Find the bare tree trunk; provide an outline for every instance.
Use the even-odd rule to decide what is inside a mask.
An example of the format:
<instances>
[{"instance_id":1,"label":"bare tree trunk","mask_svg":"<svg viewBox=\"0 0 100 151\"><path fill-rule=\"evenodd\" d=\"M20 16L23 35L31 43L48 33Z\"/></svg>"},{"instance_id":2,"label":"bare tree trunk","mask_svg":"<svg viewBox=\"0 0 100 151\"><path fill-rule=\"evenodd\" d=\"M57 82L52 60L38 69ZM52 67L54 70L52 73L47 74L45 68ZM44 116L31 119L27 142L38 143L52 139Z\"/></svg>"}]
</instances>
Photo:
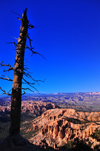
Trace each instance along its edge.
<instances>
[{"instance_id":1,"label":"bare tree trunk","mask_svg":"<svg viewBox=\"0 0 100 151\"><path fill-rule=\"evenodd\" d=\"M11 124L10 129L9 131L10 135L16 134L20 132L20 124L21 108L21 95L22 79L23 75L24 61L24 52L26 43L26 39L28 26L28 22L27 15L26 16L27 8L23 13L21 26L20 29L20 33L17 46L15 62L14 69L14 75L12 91L11 102Z\"/></svg>"},{"instance_id":2,"label":"bare tree trunk","mask_svg":"<svg viewBox=\"0 0 100 151\"><path fill-rule=\"evenodd\" d=\"M20 133L20 125L21 107L21 98L22 80L23 76L24 62L24 53L25 49L26 41L28 26L28 22L29 24L26 13L27 9L23 12L21 27L20 29L20 33L19 37L16 51L16 55L14 69L14 76L12 89L11 102L11 125L9 130L9 134L4 140L0 142L0 151L2 150L4 151L9 150L13 150L20 151L18 150L29 151L33 151L34 149L34 145L30 143L27 139L23 138ZM5 91L4 92L5 94ZM35 149L36 151L36 148Z\"/></svg>"}]
</instances>

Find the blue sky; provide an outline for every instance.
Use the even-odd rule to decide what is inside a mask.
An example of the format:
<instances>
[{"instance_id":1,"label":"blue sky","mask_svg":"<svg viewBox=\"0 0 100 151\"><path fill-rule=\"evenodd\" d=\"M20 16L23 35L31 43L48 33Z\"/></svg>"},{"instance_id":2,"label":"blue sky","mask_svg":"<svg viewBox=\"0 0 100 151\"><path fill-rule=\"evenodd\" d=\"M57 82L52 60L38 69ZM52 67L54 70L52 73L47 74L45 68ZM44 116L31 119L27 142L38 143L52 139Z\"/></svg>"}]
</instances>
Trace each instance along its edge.
<instances>
[{"instance_id":1,"label":"blue sky","mask_svg":"<svg viewBox=\"0 0 100 151\"><path fill-rule=\"evenodd\" d=\"M0 35L0 61L4 61L5 64L10 63L13 67L16 53L13 45L7 44L5 43L15 41L14 37L18 37L20 28L21 21L17 20L17 15L10 12L10 10L22 15L23 10L27 7L27 15L30 23L37 27L28 31L30 34L31 39L33 39L32 45L34 46L34 50L42 54L46 59L45 61L41 56L37 55L31 56L31 52L26 49L25 52L25 62L27 58L27 66L29 67L29 71L33 73L32 76L36 79L40 79L42 80L46 78L46 81L43 83L40 82L40 87L37 83L35 86L39 91L41 93L47 93L70 92L96 92L100 91L100 1L98 0L37 0L0 0ZM11 88L13 83L2 80L0 80L0 86L8 92ZM9 77L13 79L13 72L8 72L10 73L6 73ZM3 68L0 68L0 75L6 74L2 72Z\"/></svg>"}]
</instances>

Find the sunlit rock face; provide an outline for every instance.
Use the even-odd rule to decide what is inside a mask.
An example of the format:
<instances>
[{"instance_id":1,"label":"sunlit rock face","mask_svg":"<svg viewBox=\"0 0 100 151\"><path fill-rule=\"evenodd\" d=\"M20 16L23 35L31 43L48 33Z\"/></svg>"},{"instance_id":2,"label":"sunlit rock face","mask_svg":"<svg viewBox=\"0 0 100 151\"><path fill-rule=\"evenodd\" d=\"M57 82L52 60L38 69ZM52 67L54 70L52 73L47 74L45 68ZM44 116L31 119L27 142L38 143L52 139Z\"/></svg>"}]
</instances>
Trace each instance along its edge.
<instances>
[{"instance_id":1,"label":"sunlit rock face","mask_svg":"<svg viewBox=\"0 0 100 151\"><path fill-rule=\"evenodd\" d=\"M69 141L73 141L77 138L80 140L84 140L88 138L91 138L91 134L93 134L96 129L100 129L100 125L93 122L95 122L100 121L98 117L100 116L100 112L90 112L92 113L86 112L79 112L73 109L61 109L55 108L57 109L52 109L45 111L42 115L38 117L34 120L33 121L31 126L31 130L36 130L35 124L36 125L38 125L36 134L34 135L29 139L31 143L39 145L44 139L48 146L49 146L53 147L56 146L58 147L63 145L61 144L65 144ZM39 132L38 130L39 128Z\"/></svg>"},{"instance_id":2,"label":"sunlit rock face","mask_svg":"<svg viewBox=\"0 0 100 151\"><path fill-rule=\"evenodd\" d=\"M59 129L59 125L55 125L53 132L54 139L55 138L58 136Z\"/></svg>"}]
</instances>

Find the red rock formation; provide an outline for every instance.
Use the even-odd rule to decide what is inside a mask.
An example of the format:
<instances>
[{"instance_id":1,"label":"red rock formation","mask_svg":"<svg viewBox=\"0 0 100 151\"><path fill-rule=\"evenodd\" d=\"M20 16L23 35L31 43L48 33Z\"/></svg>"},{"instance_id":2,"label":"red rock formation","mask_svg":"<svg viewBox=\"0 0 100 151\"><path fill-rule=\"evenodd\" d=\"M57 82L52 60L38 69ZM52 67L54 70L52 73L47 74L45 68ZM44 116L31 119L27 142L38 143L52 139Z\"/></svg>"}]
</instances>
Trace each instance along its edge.
<instances>
[{"instance_id":1,"label":"red rock formation","mask_svg":"<svg viewBox=\"0 0 100 151\"><path fill-rule=\"evenodd\" d=\"M37 115L41 115L44 111L48 110L48 107L50 109L54 109L55 107L55 105L54 104L50 102L36 101L22 101L21 109L21 113L33 113ZM4 112L2 113L9 112L10 113L11 108L10 104L9 106L0 106L0 112Z\"/></svg>"},{"instance_id":2,"label":"red rock formation","mask_svg":"<svg viewBox=\"0 0 100 151\"><path fill-rule=\"evenodd\" d=\"M59 125L55 125L53 134L56 138L58 135L59 129Z\"/></svg>"},{"instance_id":3,"label":"red rock formation","mask_svg":"<svg viewBox=\"0 0 100 151\"><path fill-rule=\"evenodd\" d=\"M87 139L87 138L91 137L91 135L96 129L100 128L100 125L92 122L86 123L85 124L81 122L86 122L88 117L96 117L97 120L99 118L97 118L100 113L100 112L93 113L85 112L80 112L76 111L73 109L50 109L52 110L48 110L41 115L41 117L35 119L34 125L35 125L35 121L38 126L39 130L40 129L42 130L37 134L34 139L34 137L30 138L30 141L36 144L36 142L41 141L45 138L45 140L49 146L53 146L55 141L55 145L60 147L62 140L66 145L67 141L74 141L74 139L78 138L79 140L83 139ZM89 118L91 119L93 118ZM40 137L41 135L41 139Z\"/></svg>"}]
</instances>

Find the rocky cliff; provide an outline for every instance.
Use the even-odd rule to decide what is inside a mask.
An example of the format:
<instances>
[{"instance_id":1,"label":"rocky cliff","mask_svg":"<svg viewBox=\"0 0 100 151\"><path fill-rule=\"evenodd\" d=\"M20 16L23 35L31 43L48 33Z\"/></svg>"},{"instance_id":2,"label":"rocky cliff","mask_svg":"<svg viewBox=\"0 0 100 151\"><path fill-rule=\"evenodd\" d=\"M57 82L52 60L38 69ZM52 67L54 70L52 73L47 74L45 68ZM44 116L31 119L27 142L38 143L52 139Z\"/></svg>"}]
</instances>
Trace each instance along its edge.
<instances>
[{"instance_id":1,"label":"rocky cliff","mask_svg":"<svg viewBox=\"0 0 100 151\"><path fill-rule=\"evenodd\" d=\"M73 109L60 109L56 108L58 109L51 109L45 112L40 116L33 120L31 125L27 132L32 131L30 132L34 132L34 133L29 140L30 140L30 142L36 145L40 145L40 146L44 145L43 141L44 142L50 146L54 148L58 148L57 147L63 146L70 141L74 142L76 139L81 140L89 140L89 142L93 142L94 144L98 143L96 140L92 140L94 139L90 136L93 134L96 129L100 129L99 120L100 122L100 112L90 112L92 113L86 112L79 112ZM98 124L97 122L98 120ZM93 148L93 145L92 146Z\"/></svg>"},{"instance_id":2,"label":"rocky cliff","mask_svg":"<svg viewBox=\"0 0 100 151\"><path fill-rule=\"evenodd\" d=\"M37 115L35 116L40 115L45 111L49 109L51 109L55 108L55 105L54 104L50 102L37 101L33 101L29 100L31 101L22 101L21 109L21 113L31 113ZM10 113L11 107L11 102L8 106L7 103L5 106L5 104L1 106L0 104L0 113Z\"/></svg>"}]
</instances>

